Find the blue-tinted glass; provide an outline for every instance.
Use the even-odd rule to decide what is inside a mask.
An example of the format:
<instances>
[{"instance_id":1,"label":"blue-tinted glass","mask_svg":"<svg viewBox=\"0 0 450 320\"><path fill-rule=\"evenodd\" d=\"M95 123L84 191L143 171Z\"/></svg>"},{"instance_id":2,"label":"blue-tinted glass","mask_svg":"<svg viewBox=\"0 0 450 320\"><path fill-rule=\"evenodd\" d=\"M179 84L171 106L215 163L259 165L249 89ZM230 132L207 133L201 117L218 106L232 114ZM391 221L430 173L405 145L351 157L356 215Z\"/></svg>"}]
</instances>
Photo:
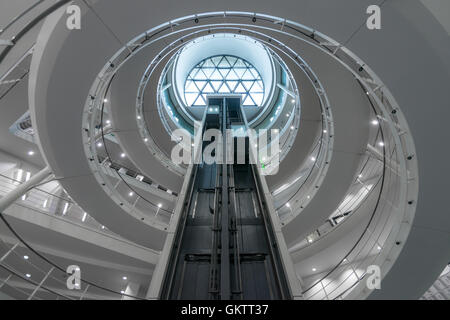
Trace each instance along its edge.
<instances>
[{"instance_id":1,"label":"blue-tinted glass","mask_svg":"<svg viewBox=\"0 0 450 320\"><path fill-rule=\"evenodd\" d=\"M264 100L264 85L260 74L250 63L240 58L231 56L222 55L208 58L202 61L194 67L187 77L185 84L185 100L188 106L202 106L206 105L206 96L209 94L242 94L244 106L261 106Z\"/></svg>"}]
</instances>

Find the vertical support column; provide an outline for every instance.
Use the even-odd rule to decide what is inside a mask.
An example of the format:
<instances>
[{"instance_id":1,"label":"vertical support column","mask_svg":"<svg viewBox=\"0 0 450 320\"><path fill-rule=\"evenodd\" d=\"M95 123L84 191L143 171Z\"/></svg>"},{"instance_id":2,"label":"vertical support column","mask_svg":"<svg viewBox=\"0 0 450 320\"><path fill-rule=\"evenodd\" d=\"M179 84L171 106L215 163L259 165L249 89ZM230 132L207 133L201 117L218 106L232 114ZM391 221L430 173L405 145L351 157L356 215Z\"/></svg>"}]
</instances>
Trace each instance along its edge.
<instances>
[{"instance_id":1,"label":"vertical support column","mask_svg":"<svg viewBox=\"0 0 450 320\"><path fill-rule=\"evenodd\" d=\"M42 170L29 179L28 181L23 183L13 190L8 193L2 198L0 200L0 212L2 212L11 205L18 199L29 191L34 187L52 175L50 168L48 166Z\"/></svg>"},{"instance_id":2,"label":"vertical support column","mask_svg":"<svg viewBox=\"0 0 450 320\"><path fill-rule=\"evenodd\" d=\"M223 149L222 158L222 195L221 218L221 279L220 283L221 289L221 300L230 300L230 265L229 242L229 214L228 210L229 205L228 196L228 166L226 161L227 149L227 137L226 133L227 125L227 112L226 99L224 98L222 110L222 121L221 125Z\"/></svg>"}]
</instances>

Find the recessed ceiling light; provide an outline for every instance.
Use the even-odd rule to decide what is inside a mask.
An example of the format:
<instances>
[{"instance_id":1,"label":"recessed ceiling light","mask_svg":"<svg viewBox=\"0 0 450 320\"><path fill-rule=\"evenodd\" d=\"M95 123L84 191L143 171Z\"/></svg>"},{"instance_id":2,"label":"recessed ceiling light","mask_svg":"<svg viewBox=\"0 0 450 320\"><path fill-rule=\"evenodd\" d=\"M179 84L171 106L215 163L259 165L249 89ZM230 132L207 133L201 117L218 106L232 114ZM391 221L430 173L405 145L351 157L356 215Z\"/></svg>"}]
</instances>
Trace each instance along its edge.
<instances>
[{"instance_id":1,"label":"recessed ceiling light","mask_svg":"<svg viewBox=\"0 0 450 320\"><path fill-rule=\"evenodd\" d=\"M312 239L308 239L308 243L312 243L314 241Z\"/></svg>"},{"instance_id":2,"label":"recessed ceiling light","mask_svg":"<svg viewBox=\"0 0 450 320\"><path fill-rule=\"evenodd\" d=\"M158 205L158 208L161 208L162 206L162 204L160 202Z\"/></svg>"},{"instance_id":3,"label":"recessed ceiling light","mask_svg":"<svg viewBox=\"0 0 450 320\"><path fill-rule=\"evenodd\" d=\"M314 273L317 269L316 268L312 268L312 270Z\"/></svg>"},{"instance_id":4,"label":"recessed ceiling light","mask_svg":"<svg viewBox=\"0 0 450 320\"><path fill-rule=\"evenodd\" d=\"M327 133L327 130L323 130L323 133Z\"/></svg>"},{"instance_id":5,"label":"recessed ceiling light","mask_svg":"<svg viewBox=\"0 0 450 320\"><path fill-rule=\"evenodd\" d=\"M108 98L107 100L106 98L102 101L106 103L107 101L108 103Z\"/></svg>"},{"instance_id":6,"label":"recessed ceiling light","mask_svg":"<svg viewBox=\"0 0 450 320\"><path fill-rule=\"evenodd\" d=\"M316 161L316 158L315 157L311 157L312 162L313 161Z\"/></svg>"},{"instance_id":7,"label":"recessed ceiling light","mask_svg":"<svg viewBox=\"0 0 450 320\"><path fill-rule=\"evenodd\" d=\"M294 130L296 128L293 126L291 126L291 130Z\"/></svg>"},{"instance_id":8,"label":"recessed ceiling light","mask_svg":"<svg viewBox=\"0 0 450 320\"><path fill-rule=\"evenodd\" d=\"M373 119L371 123L373 124L371 125L378 125L379 123L379 121L375 119L374 120Z\"/></svg>"},{"instance_id":9,"label":"recessed ceiling light","mask_svg":"<svg viewBox=\"0 0 450 320\"><path fill-rule=\"evenodd\" d=\"M286 203L286 207L290 208L288 207L290 207L290 203L288 203L290 202Z\"/></svg>"},{"instance_id":10,"label":"recessed ceiling light","mask_svg":"<svg viewBox=\"0 0 450 320\"><path fill-rule=\"evenodd\" d=\"M141 116L137 116L137 119L140 120L141 118Z\"/></svg>"},{"instance_id":11,"label":"recessed ceiling light","mask_svg":"<svg viewBox=\"0 0 450 320\"><path fill-rule=\"evenodd\" d=\"M28 153L29 156L32 156L36 153L34 151L30 150Z\"/></svg>"},{"instance_id":12,"label":"recessed ceiling light","mask_svg":"<svg viewBox=\"0 0 450 320\"><path fill-rule=\"evenodd\" d=\"M296 103L294 102L297 100L293 99L291 101L292 103Z\"/></svg>"},{"instance_id":13,"label":"recessed ceiling light","mask_svg":"<svg viewBox=\"0 0 450 320\"><path fill-rule=\"evenodd\" d=\"M26 260L30 259L29 258L29 256L25 255L23 258Z\"/></svg>"},{"instance_id":14,"label":"recessed ceiling light","mask_svg":"<svg viewBox=\"0 0 450 320\"><path fill-rule=\"evenodd\" d=\"M106 120L106 124L110 124L112 122L110 120Z\"/></svg>"},{"instance_id":15,"label":"recessed ceiling light","mask_svg":"<svg viewBox=\"0 0 450 320\"><path fill-rule=\"evenodd\" d=\"M121 158L125 158L126 156L126 154L125 153L121 153L120 157L121 155Z\"/></svg>"},{"instance_id":16,"label":"recessed ceiling light","mask_svg":"<svg viewBox=\"0 0 450 320\"><path fill-rule=\"evenodd\" d=\"M312 198L308 195L307 198L308 199Z\"/></svg>"},{"instance_id":17,"label":"recessed ceiling light","mask_svg":"<svg viewBox=\"0 0 450 320\"><path fill-rule=\"evenodd\" d=\"M364 176L361 174L359 174L358 177L361 178Z\"/></svg>"},{"instance_id":18,"label":"recessed ceiling light","mask_svg":"<svg viewBox=\"0 0 450 320\"><path fill-rule=\"evenodd\" d=\"M289 117L290 116L289 112L287 115L286 113L286 117Z\"/></svg>"},{"instance_id":19,"label":"recessed ceiling light","mask_svg":"<svg viewBox=\"0 0 450 320\"><path fill-rule=\"evenodd\" d=\"M135 194L132 192L130 192L129 195L131 197Z\"/></svg>"},{"instance_id":20,"label":"recessed ceiling light","mask_svg":"<svg viewBox=\"0 0 450 320\"><path fill-rule=\"evenodd\" d=\"M121 294L125 294L125 291L123 290L120 291Z\"/></svg>"},{"instance_id":21,"label":"recessed ceiling light","mask_svg":"<svg viewBox=\"0 0 450 320\"><path fill-rule=\"evenodd\" d=\"M32 277L30 276L32 275L27 273L25 276L28 278Z\"/></svg>"},{"instance_id":22,"label":"recessed ceiling light","mask_svg":"<svg viewBox=\"0 0 450 320\"><path fill-rule=\"evenodd\" d=\"M127 280L127 277L125 276L122 277L123 280Z\"/></svg>"},{"instance_id":23,"label":"recessed ceiling light","mask_svg":"<svg viewBox=\"0 0 450 320\"><path fill-rule=\"evenodd\" d=\"M103 146L104 145L100 142L98 142L97 144L97 148L98 146L99 148Z\"/></svg>"},{"instance_id":24,"label":"recessed ceiling light","mask_svg":"<svg viewBox=\"0 0 450 320\"><path fill-rule=\"evenodd\" d=\"M144 142L148 142L148 138L144 138Z\"/></svg>"},{"instance_id":25,"label":"recessed ceiling light","mask_svg":"<svg viewBox=\"0 0 450 320\"><path fill-rule=\"evenodd\" d=\"M380 141L382 142L379 142L379 146L383 147L385 145L384 142Z\"/></svg>"},{"instance_id":26,"label":"recessed ceiling light","mask_svg":"<svg viewBox=\"0 0 450 320\"><path fill-rule=\"evenodd\" d=\"M381 246L378 246L377 249L380 250L382 249Z\"/></svg>"}]
</instances>

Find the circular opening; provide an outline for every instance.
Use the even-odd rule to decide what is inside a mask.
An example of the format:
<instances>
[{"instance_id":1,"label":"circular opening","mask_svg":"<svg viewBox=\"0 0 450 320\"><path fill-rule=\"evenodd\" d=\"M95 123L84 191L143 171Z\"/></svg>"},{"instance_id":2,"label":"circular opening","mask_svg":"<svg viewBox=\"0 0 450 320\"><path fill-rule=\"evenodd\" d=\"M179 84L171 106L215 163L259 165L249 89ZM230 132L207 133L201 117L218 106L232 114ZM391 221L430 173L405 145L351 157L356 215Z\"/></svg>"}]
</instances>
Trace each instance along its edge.
<instances>
[{"instance_id":1,"label":"circular opening","mask_svg":"<svg viewBox=\"0 0 450 320\"><path fill-rule=\"evenodd\" d=\"M184 88L184 93L185 101L187 106L206 106L207 102L207 96L213 94L237 94L242 96L242 106L261 106L264 99L264 83L258 70L249 62L236 56L226 55L217 55L203 60L194 67L190 72L186 80Z\"/></svg>"}]
</instances>

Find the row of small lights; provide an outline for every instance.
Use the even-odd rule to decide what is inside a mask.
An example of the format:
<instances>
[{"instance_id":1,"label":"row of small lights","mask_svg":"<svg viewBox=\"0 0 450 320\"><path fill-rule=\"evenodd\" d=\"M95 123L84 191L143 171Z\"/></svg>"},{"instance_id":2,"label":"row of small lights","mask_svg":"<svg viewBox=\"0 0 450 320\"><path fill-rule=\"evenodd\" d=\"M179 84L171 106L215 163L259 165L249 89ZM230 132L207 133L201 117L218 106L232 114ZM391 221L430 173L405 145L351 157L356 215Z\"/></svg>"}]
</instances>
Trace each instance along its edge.
<instances>
[{"instance_id":1,"label":"row of small lights","mask_svg":"<svg viewBox=\"0 0 450 320\"><path fill-rule=\"evenodd\" d=\"M66 202L63 209L63 215L67 214L69 203ZM82 222L86 222L85 221L87 217L87 213L85 211L82 218ZM27 152L29 156L31 156L35 155L35 151L31 150ZM100 142L98 142L96 147L101 147L104 145ZM47 198L44 202L43 207L45 208L48 202ZM28 273L24 275L28 278L31 278L31 274ZM121 157L121 158L125 158L127 154L123 153L122 152ZM26 260L30 259L29 258L26 254L23 258ZM110 120L106 120L107 125L108 124L112 123L111 122ZM162 204L158 204L158 208L162 208ZM105 226L101 225L102 230L106 229L105 228ZM127 280L127 279L126 275L125 277L124 275L123 280ZM105 103L109 100L105 99L103 100ZM135 193L131 193L128 195L133 196L134 194ZM123 294L125 293L122 289L121 293ZM138 120L142 117L138 116ZM144 141L148 141L147 137Z\"/></svg>"},{"instance_id":2,"label":"row of small lights","mask_svg":"<svg viewBox=\"0 0 450 320\"><path fill-rule=\"evenodd\" d=\"M371 124L375 126L379 125L379 121L376 119L375 119L371 121ZM386 144L382 141L381 140L378 144L380 147L384 147L385 145Z\"/></svg>"},{"instance_id":3,"label":"row of small lights","mask_svg":"<svg viewBox=\"0 0 450 320\"><path fill-rule=\"evenodd\" d=\"M379 125L379 121L375 119L371 122L373 126ZM211 112L213 111L217 112L219 108L212 109L214 108L209 108L210 113ZM85 212L82 219L83 223L85 221L87 214L86 212ZM125 159L126 155L125 153L121 153L120 157ZM34 151L30 151L27 153L31 156L34 155ZM103 145L100 141L97 145L98 147L102 147ZM385 146L384 142L380 141L379 144L381 146ZM67 209L68 204L67 202L63 212L68 210ZM316 157L311 157L311 161L316 161ZM131 192L130 191L129 195L131 198L134 194L135 193ZM290 202L286 203L286 207L290 208ZM158 203L158 208L162 207L162 203ZM310 243L314 242L313 241L312 239L308 239L309 244ZM32 277L31 276L30 274L26 274L27 279L28 278ZM312 267L312 271L314 272L318 269ZM24 256L24 260L28 260L28 256ZM105 123L110 124L110 120L107 120ZM381 251L381 249L380 245L376 248ZM127 280L127 276L126 278L124 275L123 280ZM126 293L122 289L121 294L122 294ZM291 103L295 103L295 99L293 99ZM291 130L295 130L293 126L291 126ZM105 102L109 101L106 99L104 99L104 103ZM324 133L327 133L327 130L323 130ZM362 175L360 173L359 178L362 178ZM106 227L102 226L102 230ZM344 262L348 261L344 258ZM145 141L149 140L146 137ZM308 199L310 199L310 196L307 196ZM290 114L285 115L288 117ZM138 119L140 119L140 116L138 116ZM277 131L278 133L278 129L274 129ZM257 147L257 144L255 144L255 147Z\"/></svg>"},{"instance_id":4,"label":"row of small lights","mask_svg":"<svg viewBox=\"0 0 450 320\"><path fill-rule=\"evenodd\" d=\"M374 120L370 123L372 123L372 125L378 125L379 123L379 121L378 120ZM382 147L386 144L382 141L381 141L377 144ZM312 162L314 162L316 161L316 157L312 156L311 159ZM286 203L286 207L290 208L290 204L288 203ZM362 174L361 174L357 177L362 178ZM327 130L323 130L324 133L327 133ZM308 199L310 199L310 196L307 196Z\"/></svg>"},{"instance_id":5,"label":"row of small lights","mask_svg":"<svg viewBox=\"0 0 450 320\"><path fill-rule=\"evenodd\" d=\"M66 214L68 211L69 207L69 203L67 201L64 205L62 215L66 215ZM48 199L45 199L42 205L43 209L47 208L48 203ZM81 221L84 222L85 222L87 218L87 214L88 213L84 212ZM27 181L29 180L31 176L30 172L26 172L26 176L25 181ZM18 180L21 180L22 174L23 176L23 172L21 169L19 172ZM21 199L24 201L27 199L27 194L24 194ZM102 225L102 229L105 229L104 225L103 227Z\"/></svg>"},{"instance_id":6,"label":"row of small lights","mask_svg":"<svg viewBox=\"0 0 450 320\"><path fill-rule=\"evenodd\" d=\"M29 260L29 256L28 255L24 255L23 258L25 260ZM122 280L126 281L129 278L126 276L124 276L123 275ZM24 275L28 278L31 278L31 274L27 273ZM121 290L121 294L123 294L126 292L123 290ZM77 268L74 270L79 271L80 271L80 268Z\"/></svg>"},{"instance_id":7,"label":"row of small lights","mask_svg":"<svg viewBox=\"0 0 450 320\"><path fill-rule=\"evenodd\" d=\"M375 126L379 124L379 121L375 119L370 123ZM288 208L292 207L291 206L289 202L288 202L284 205ZM313 239L309 238L307 240L308 243L312 243L313 241ZM377 248L378 252L379 251L383 248L382 247L378 245ZM385 145L384 142L379 142L380 147ZM316 159L315 157L311 157L311 161L316 161ZM357 176L360 178L364 177L363 176L361 173ZM313 272L317 271L317 269L313 267L312 270ZM343 262L347 262L347 259L344 259ZM310 197L308 194L307 199L310 199ZM328 131L324 130L324 134L325 133Z\"/></svg>"},{"instance_id":8,"label":"row of small lights","mask_svg":"<svg viewBox=\"0 0 450 320\"><path fill-rule=\"evenodd\" d=\"M131 197L132 197L136 194L133 192L129 192L128 196ZM163 205L160 203L156 206L159 208L162 208Z\"/></svg>"},{"instance_id":9,"label":"row of small lights","mask_svg":"<svg viewBox=\"0 0 450 320\"><path fill-rule=\"evenodd\" d=\"M378 252L379 251L383 248L382 247L378 245L377 248ZM317 270L316 266L315 268L314 266L312 269L313 272L316 272ZM349 262L348 261L348 259L344 258L343 261L345 263ZM313 240L309 241L307 241L311 243L312 241Z\"/></svg>"},{"instance_id":10,"label":"row of small lights","mask_svg":"<svg viewBox=\"0 0 450 320\"><path fill-rule=\"evenodd\" d=\"M126 154L125 153L121 153L120 156L121 158L125 158L126 156ZM104 145L100 142L98 142L97 145L97 147L101 147ZM129 192L129 197L130 197L134 196L134 192ZM161 208L162 206L162 205L160 202L157 206L159 207L157 208ZM146 142L149 140L146 138L143 140ZM102 226L102 229L104 229L104 226Z\"/></svg>"}]
</instances>

